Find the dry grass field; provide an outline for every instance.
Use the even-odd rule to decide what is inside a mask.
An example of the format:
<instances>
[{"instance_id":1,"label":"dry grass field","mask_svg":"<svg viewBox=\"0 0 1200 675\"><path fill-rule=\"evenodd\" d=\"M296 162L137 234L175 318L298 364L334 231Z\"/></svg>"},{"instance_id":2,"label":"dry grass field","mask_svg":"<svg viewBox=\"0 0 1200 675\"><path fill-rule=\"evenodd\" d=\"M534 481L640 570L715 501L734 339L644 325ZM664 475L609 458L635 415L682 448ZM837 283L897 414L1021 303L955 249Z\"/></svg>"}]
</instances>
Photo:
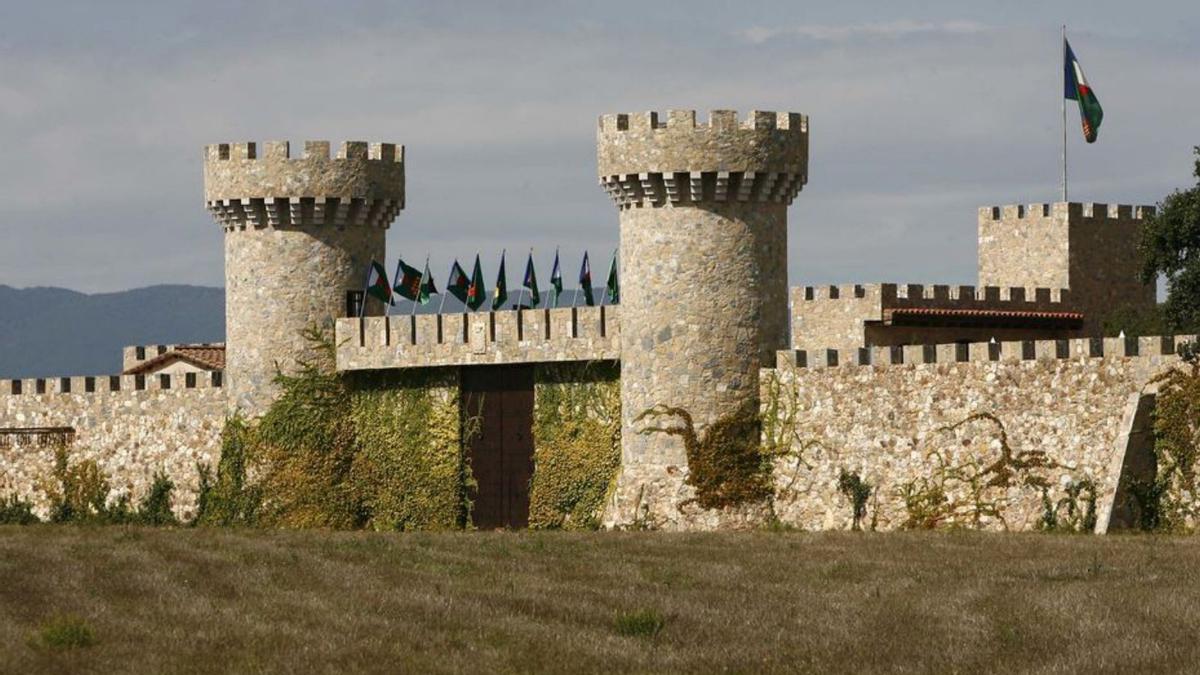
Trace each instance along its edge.
<instances>
[{"instance_id":1,"label":"dry grass field","mask_svg":"<svg viewBox=\"0 0 1200 675\"><path fill-rule=\"evenodd\" d=\"M833 672L1194 672L1200 659L1200 538L950 534L752 533L670 535L650 533L534 533L396 534L37 526L0 528L0 670L6 673L503 672Z\"/></svg>"}]
</instances>

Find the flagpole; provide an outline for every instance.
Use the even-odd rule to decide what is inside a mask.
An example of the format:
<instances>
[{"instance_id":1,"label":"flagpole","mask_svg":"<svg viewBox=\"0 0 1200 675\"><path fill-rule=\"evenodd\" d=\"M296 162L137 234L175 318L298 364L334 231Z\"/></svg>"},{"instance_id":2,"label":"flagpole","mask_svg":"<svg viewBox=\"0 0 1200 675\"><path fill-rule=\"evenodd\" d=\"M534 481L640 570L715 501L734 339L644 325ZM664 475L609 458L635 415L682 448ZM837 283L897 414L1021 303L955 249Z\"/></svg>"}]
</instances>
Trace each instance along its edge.
<instances>
[{"instance_id":1,"label":"flagpole","mask_svg":"<svg viewBox=\"0 0 1200 675\"><path fill-rule=\"evenodd\" d=\"M444 308L445 296L448 293L444 292L440 294L441 296L438 309L437 314L442 315ZM448 291L448 287L446 290Z\"/></svg>"},{"instance_id":2,"label":"flagpole","mask_svg":"<svg viewBox=\"0 0 1200 675\"><path fill-rule=\"evenodd\" d=\"M1061 165L1061 194L1063 203L1068 201L1067 149L1067 134L1066 101L1065 91L1060 92L1060 98L1062 117L1062 142ZM1062 55L1063 71L1062 75L1065 89L1065 70L1068 65L1066 61L1066 46L1065 23L1062 26Z\"/></svg>"},{"instance_id":3,"label":"flagpole","mask_svg":"<svg viewBox=\"0 0 1200 675\"><path fill-rule=\"evenodd\" d=\"M365 307L367 299L367 289L369 285L371 273L375 262L372 260L368 267L367 275L365 279L360 304L360 310L359 315L360 321L365 315Z\"/></svg>"}]
</instances>

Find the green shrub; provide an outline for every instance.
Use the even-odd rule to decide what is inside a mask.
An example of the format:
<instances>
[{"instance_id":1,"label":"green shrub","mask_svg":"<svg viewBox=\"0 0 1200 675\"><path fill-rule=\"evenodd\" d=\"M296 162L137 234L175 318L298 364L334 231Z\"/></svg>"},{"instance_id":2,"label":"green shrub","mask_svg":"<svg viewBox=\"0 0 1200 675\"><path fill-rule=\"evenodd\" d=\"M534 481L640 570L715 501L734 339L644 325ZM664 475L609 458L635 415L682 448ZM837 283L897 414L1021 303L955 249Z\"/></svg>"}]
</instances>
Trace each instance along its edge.
<instances>
[{"instance_id":1,"label":"green shrub","mask_svg":"<svg viewBox=\"0 0 1200 675\"><path fill-rule=\"evenodd\" d=\"M86 460L70 464L67 446L60 446L55 449L55 464L51 479L45 487L50 500L50 521L55 523L76 522L103 522L107 516L106 500L110 491L110 484L94 460Z\"/></svg>"},{"instance_id":2,"label":"green shrub","mask_svg":"<svg viewBox=\"0 0 1200 675\"><path fill-rule=\"evenodd\" d=\"M628 637L655 638L665 627L666 620L659 611L652 609L640 609L630 612L618 613L614 620L615 631L620 635Z\"/></svg>"},{"instance_id":3,"label":"green shrub","mask_svg":"<svg viewBox=\"0 0 1200 675\"><path fill-rule=\"evenodd\" d=\"M222 433L220 457L215 477L208 466L198 464L199 484L196 514L191 524L229 526L255 524L261 497L258 487L247 485L247 445L251 430L245 419L236 414L226 420Z\"/></svg>"},{"instance_id":4,"label":"green shrub","mask_svg":"<svg viewBox=\"0 0 1200 675\"><path fill-rule=\"evenodd\" d=\"M598 529L605 500L615 481L620 462L620 399L618 366L610 363L595 362L583 364L559 364L539 366L535 372L535 404L533 426L535 468L530 487L530 527L548 529Z\"/></svg>"},{"instance_id":5,"label":"green shrub","mask_svg":"<svg viewBox=\"0 0 1200 675\"><path fill-rule=\"evenodd\" d=\"M1156 472L1154 480L1131 485L1131 491L1138 504L1140 525L1145 529L1180 531L1196 528L1200 517L1200 503L1197 498L1200 490L1197 480L1197 470L1200 466L1200 353L1194 343L1184 343L1177 348L1184 365L1171 368L1153 381L1159 386L1153 417L1154 445Z\"/></svg>"},{"instance_id":6,"label":"green shrub","mask_svg":"<svg viewBox=\"0 0 1200 675\"><path fill-rule=\"evenodd\" d=\"M34 643L38 646L54 650L65 650L89 647L96 643L91 627L85 620L77 616L71 615L53 617L39 626Z\"/></svg>"},{"instance_id":7,"label":"green shrub","mask_svg":"<svg viewBox=\"0 0 1200 675\"><path fill-rule=\"evenodd\" d=\"M27 500L20 499L15 494L8 497L0 499L0 525L27 525L41 522L33 512L33 504Z\"/></svg>"},{"instance_id":8,"label":"green shrub","mask_svg":"<svg viewBox=\"0 0 1200 675\"><path fill-rule=\"evenodd\" d=\"M163 473L156 473L150 490L139 504L133 519L140 524L154 526L177 525L178 521L171 509L171 498L174 487L174 483Z\"/></svg>"},{"instance_id":9,"label":"green shrub","mask_svg":"<svg viewBox=\"0 0 1200 675\"><path fill-rule=\"evenodd\" d=\"M852 505L852 531L861 531L861 525L867 510L867 502L872 493L872 485L862 480L861 476L855 472L848 472L843 468L839 474L838 485L839 492L849 499Z\"/></svg>"}]
</instances>

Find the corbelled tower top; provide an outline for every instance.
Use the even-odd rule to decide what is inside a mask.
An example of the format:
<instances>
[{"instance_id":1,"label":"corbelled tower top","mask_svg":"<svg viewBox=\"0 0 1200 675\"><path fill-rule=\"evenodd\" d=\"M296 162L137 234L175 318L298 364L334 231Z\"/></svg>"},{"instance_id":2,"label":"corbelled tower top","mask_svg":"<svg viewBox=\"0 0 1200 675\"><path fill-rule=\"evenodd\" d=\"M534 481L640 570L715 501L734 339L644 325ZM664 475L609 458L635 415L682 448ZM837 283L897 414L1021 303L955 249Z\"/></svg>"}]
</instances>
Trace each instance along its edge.
<instances>
[{"instance_id":1,"label":"corbelled tower top","mask_svg":"<svg viewBox=\"0 0 1200 675\"><path fill-rule=\"evenodd\" d=\"M734 110L712 110L707 124L697 124L695 110L670 110L663 121L657 112L601 115L597 138L599 181L621 209L636 205L709 201L746 201L791 202L807 180L808 144L808 118L802 114L753 111L740 123Z\"/></svg>"},{"instance_id":2,"label":"corbelled tower top","mask_svg":"<svg viewBox=\"0 0 1200 675\"><path fill-rule=\"evenodd\" d=\"M224 143L205 146L205 205L225 228L262 224L299 226L331 224L337 226L356 224L387 228L404 206L405 194L404 147L390 143L343 142L335 157L330 157L330 143L326 141L307 141L302 157L291 157L289 142L268 141L260 146L256 143Z\"/></svg>"}]
</instances>

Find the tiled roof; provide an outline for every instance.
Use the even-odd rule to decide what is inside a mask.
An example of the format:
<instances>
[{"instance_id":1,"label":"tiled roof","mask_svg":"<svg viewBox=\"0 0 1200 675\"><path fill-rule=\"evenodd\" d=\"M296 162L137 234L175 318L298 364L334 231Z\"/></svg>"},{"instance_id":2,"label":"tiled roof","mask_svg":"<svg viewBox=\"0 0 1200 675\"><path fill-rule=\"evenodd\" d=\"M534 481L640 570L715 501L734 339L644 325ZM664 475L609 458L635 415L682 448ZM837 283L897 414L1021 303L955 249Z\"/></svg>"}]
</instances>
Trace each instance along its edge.
<instances>
[{"instance_id":1,"label":"tiled roof","mask_svg":"<svg viewBox=\"0 0 1200 675\"><path fill-rule=\"evenodd\" d=\"M155 370L177 360L182 360L200 369L209 371L224 370L225 366L225 347L221 345L180 345L164 353L142 362L126 370L124 374L144 374Z\"/></svg>"}]
</instances>

